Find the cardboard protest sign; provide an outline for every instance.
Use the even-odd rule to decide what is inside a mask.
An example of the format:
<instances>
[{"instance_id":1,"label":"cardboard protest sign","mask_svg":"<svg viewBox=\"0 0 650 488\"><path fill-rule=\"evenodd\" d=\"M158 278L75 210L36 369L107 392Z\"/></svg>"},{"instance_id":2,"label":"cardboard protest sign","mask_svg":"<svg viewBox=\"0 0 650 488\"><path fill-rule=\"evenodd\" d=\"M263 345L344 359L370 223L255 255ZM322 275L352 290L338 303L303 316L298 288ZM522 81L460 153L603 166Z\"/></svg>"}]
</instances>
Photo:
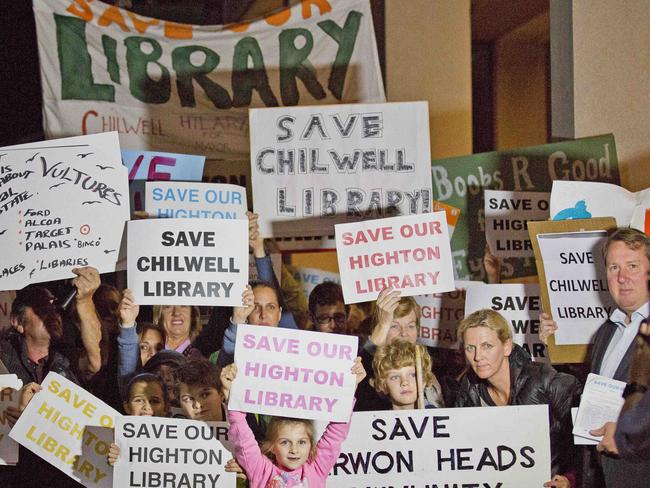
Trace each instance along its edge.
<instances>
[{"instance_id":1,"label":"cardboard protest sign","mask_svg":"<svg viewBox=\"0 0 650 488\"><path fill-rule=\"evenodd\" d=\"M87 136L45 141L0 148L0 245L4 251L0 268L0 290L17 290L28 284L73 277L71 269L84 266L94 266L100 273L114 271L124 226L129 217L127 170L121 163L117 134L113 132Z\"/></svg>"},{"instance_id":2,"label":"cardboard protest sign","mask_svg":"<svg viewBox=\"0 0 650 488\"><path fill-rule=\"evenodd\" d=\"M343 422L349 420L356 383L351 370L358 349L358 338L353 336L240 324L238 328L235 350L235 363L238 369L237 377L232 386L228 405L229 409L263 414Z\"/></svg>"},{"instance_id":3,"label":"cardboard protest sign","mask_svg":"<svg viewBox=\"0 0 650 488\"><path fill-rule=\"evenodd\" d=\"M549 193L535 192L513 192L507 191L485 190L485 218L486 238L492 254L498 257L533 257L534 255L527 229L527 221L532 220L547 220L549 215Z\"/></svg>"},{"instance_id":4,"label":"cardboard protest sign","mask_svg":"<svg viewBox=\"0 0 650 488\"><path fill-rule=\"evenodd\" d=\"M588 344L592 342L592 336L616 307L608 289L605 266L600 252L608 234L604 230L590 232L574 232L537 235L546 279L547 290L550 303L550 313L559 326L554 338L557 345L575 344Z\"/></svg>"},{"instance_id":5,"label":"cardboard protest sign","mask_svg":"<svg viewBox=\"0 0 650 488\"><path fill-rule=\"evenodd\" d=\"M19 452L18 443L8 436L11 430L6 412L7 407L18 407L20 392L12 388L6 388L0 384L0 466L5 465L14 465L18 462ZM0 375L1 377L6 375Z\"/></svg>"},{"instance_id":6,"label":"cardboard protest sign","mask_svg":"<svg viewBox=\"0 0 650 488\"><path fill-rule=\"evenodd\" d=\"M300 284L305 298L308 298L315 287L320 284L326 282L333 282L341 285L340 275L336 273L314 268L298 267L293 268L293 276Z\"/></svg>"},{"instance_id":7,"label":"cardboard protest sign","mask_svg":"<svg viewBox=\"0 0 650 488\"><path fill-rule=\"evenodd\" d=\"M248 220L179 219L151 219L128 222L128 286L133 292L136 304L151 304L229 306L241 305L242 294L248 281Z\"/></svg>"},{"instance_id":8,"label":"cardboard protest sign","mask_svg":"<svg viewBox=\"0 0 650 488\"><path fill-rule=\"evenodd\" d=\"M464 318L466 288L473 282L456 280L454 291L414 296L414 298L421 308L421 314L418 342L429 347L438 347L450 349L456 349L458 345L456 330L459 323Z\"/></svg>"},{"instance_id":9,"label":"cardboard protest sign","mask_svg":"<svg viewBox=\"0 0 650 488\"><path fill-rule=\"evenodd\" d=\"M340 488L392 486L426 488L458 487L515 488L541 486L551 478L551 462L547 405L483 408L397 410L374 412L355 412L352 417L350 431L342 446L340 455L328 479L328 484Z\"/></svg>"},{"instance_id":10,"label":"cardboard protest sign","mask_svg":"<svg viewBox=\"0 0 650 488\"><path fill-rule=\"evenodd\" d=\"M260 216L260 232L265 236L283 236L330 235L335 224L374 218L425 213L431 211L431 180L429 174L430 152L428 122L428 106L425 102L365 104L260 109L250 110L251 136L251 169L253 181L253 201L255 210Z\"/></svg>"},{"instance_id":11,"label":"cardboard protest sign","mask_svg":"<svg viewBox=\"0 0 650 488\"><path fill-rule=\"evenodd\" d=\"M224 219L246 219L247 205L245 189L237 185L181 182L147 182L145 186L146 201L145 208L149 215L158 218L201 218Z\"/></svg>"},{"instance_id":12,"label":"cardboard protest sign","mask_svg":"<svg viewBox=\"0 0 650 488\"><path fill-rule=\"evenodd\" d=\"M534 361L549 362L548 356L545 345L539 340L539 329L540 323L539 316L541 312L541 299L538 284L486 284L478 282L471 282L467 289L465 304L465 316L482 309L490 309L500 313L510 324L513 335L513 342L523 347L530 355Z\"/></svg>"},{"instance_id":13,"label":"cardboard protest sign","mask_svg":"<svg viewBox=\"0 0 650 488\"><path fill-rule=\"evenodd\" d=\"M115 442L120 448L120 455L114 466L115 486L126 487L209 487L214 488L235 486L235 473L225 473L225 465L232 455L219 440L227 438L228 428L226 423L212 423L181 419L137 416L127 416L116 419Z\"/></svg>"},{"instance_id":14,"label":"cardboard protest sign","mask_svg":"<svg viewBox=\"0 0 650 488\"><path fill-rule=\"evenodd\" d=\"M145 182L162 180L167 181L201 181L206 157L204 156L146 151L121 150L123 164L128 168L131 212L145 210Z\"/></svg>"},{"instance_id":15,"label":"cardboard protest sign","mask_svg":"<svg viewBox=\"0 0 650 488\"><path fill-rule=\"evenodd\" d=\"M99 399L57 373L50 372L42 383L43 389L34 396L11 431L10 437L86 487L101 488L113 488L113 469L107 464L107 456L110 445L113 440L113 428L115 420L121 415Z\"/></svg>"},{"instance_id":16,"label":"cardboard protest sign","mask_svg":"<svg viewBox=\"0 0 650 488\"><path fill-rule=\"evenodd\" d=\"M33 3L37 33L43 90L44 124L48 138L79 132L88 133L118 130L123 146L135 149L201 154L214 158L247 153L249 140L247 113L249 107L283 106L360 102L381 102L385 99L369 0L320 0L316 2L301 2L255 21L225 26L199 26L145 17L109 4L84 0L53 0Z\"/></svg>"},{"instance_id":17,"label":"cardboard protest sign","mask_svg":"<svg viewBox=\"0 0 650 488\"><path fill-rule=\"evenodd\" d=\"M511 191L551 192L553 180L601 181L616 184L620 184L617 154L613 135L612 134L555 143L432 161L433 199L459 208L462 212L451 242L458 279L484 280L485 276L482 261L486 244L483 193L484 189ZM537 274L534 259L509 257L503 260L502 273L503 278L513 278Z\"/></svg>"},{"instance_id":18,"label":"cardboard protest sign","mask_svg":"<svg viewBox=\"0 0 650 488\"><path fill-rule=\"evenodd\" d=\"M397 217L347 224L336 225L337 254L344 296L346 304L375 300L382 289L391 286L400 291L402 296L409 296L450 291L454 289L454 280L447 225L444 211L426 214Z\"/></svg>"},{"instance_id":19,"label":"cardboard protest sign","mask_svg":"<svg viewBox=\"0 0 650 488\"><path fill-rule=\"evenodd\" d=\"M616 185L606 183L554 181L552 188L550 206L550 210L553 220L583 219L611 216L615 218L619 227L630 227L645 231L645 215L650 206L650 188L634 193Z\"/></svg>"},{"instance_id":20,"label":"cardboard protest sign","mask_svg":"<svg viewBox=\"0 0 650 488\"><path fill-rule=\"evenodd\" d=\"M538 236L542 234L559 233L582 231L612 230L616 228L616 222L612 217L580 220L552 221L532 221L527 224L534 252L540 287L540 293L542 301L542 309L548 313L555 319L550 302L546 276ZM585 361L588 351L587 344L569 345L556 345L555 335L551 335L548 339L547 349L552 363L580 363Z\"/></svg>"}]
</instances>

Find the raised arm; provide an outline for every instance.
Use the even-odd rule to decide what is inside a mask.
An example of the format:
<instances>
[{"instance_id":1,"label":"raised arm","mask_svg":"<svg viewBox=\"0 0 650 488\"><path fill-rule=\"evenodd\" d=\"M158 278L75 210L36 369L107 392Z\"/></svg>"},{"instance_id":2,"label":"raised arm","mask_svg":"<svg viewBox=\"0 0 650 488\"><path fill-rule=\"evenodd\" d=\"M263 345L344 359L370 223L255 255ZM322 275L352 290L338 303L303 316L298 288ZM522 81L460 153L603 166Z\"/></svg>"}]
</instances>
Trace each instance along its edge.
<instances>
[{"instance_id":1,"label":"raised arm","mask_svg":"<svg viewBox=\"0 0 650 488\"><path fill-rule=\"evenodd\" d=\"M99 287L101 283L99 272L93 267L74 268L72 271L76 276L73 281L73 285L77 288L76 303L76 308L79 319L79 328L82 342L88 358L88 373L95 374L101 369L102 365L100 342L102 334L101 327L101 322L97 313L93 300L93 296L95 292Z\"/></svg>"}]
</instances>

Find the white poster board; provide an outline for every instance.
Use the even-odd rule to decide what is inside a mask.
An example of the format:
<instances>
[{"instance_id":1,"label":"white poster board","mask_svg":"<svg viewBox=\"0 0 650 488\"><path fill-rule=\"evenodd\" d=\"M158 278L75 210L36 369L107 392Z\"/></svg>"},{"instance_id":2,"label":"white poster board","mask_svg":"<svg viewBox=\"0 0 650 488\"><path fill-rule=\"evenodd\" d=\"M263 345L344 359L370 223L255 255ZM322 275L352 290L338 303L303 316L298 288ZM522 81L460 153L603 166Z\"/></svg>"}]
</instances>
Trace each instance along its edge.
<instances>
[{"instance_id":1,"label":"white poster board","mask_svg":"<svg viewBox=\"0 0 650 488\"><path fill-rule=\"evenodd\" d=\"M101 488L113 488L113 469L107 464L107 456L110 445L113 440L113 428L115 420L121 415L99 399L57 373L50 372L42 383L43 389L34 396L11 431L10 437L86 487Z\"/></svg>"},{"instance_id":2,"label":"white poster board","mask_svg":"<svg viewBox=\"0 0 650 488\"><path fill-rule=\"evenodd\" d=\"M454 279L452 258L445 212L436 212L427 214L404 216L346 224L338 224L335 229L336 235L337 255L345 303L349 304L375 300L382 289L391 286L400 291L402 296L409 296L450 291L454 289Z\"/></svg>"},{"instance_id":3,"label":"white poster board","mask_svg":"<svg viewBox=\"0 0 650 488\"><path fill-rule=\"evenodd\" d=\"M351 370L358 348L358 338L353 336L239 324L235 348L235 362L238 372L230 393L228 408L234 410L280 416L344 422L349 419L356 382Z\"/></svg>"},{"instance_id":4,"label":"white poster board","mask_svg":"<svg viewBox=\"0 0 650 488\"><path fill-rule=\"evenodd\" d=\"M644 231L646 210L650 209L650 188L634 193L614 184L597 182L567 181L557 180L553 182L550 203L550 214L554 220L582 219L598 217L615 217L618 227L631 227Z\"/></svg>"},{"instance_id":5,"label":"white poster board","mask_svg":"<svg viewBox=\"0 0 650 488\"><path fill-rule=\"evenodd\" d=\"M248 220L185 219L151 219L128 222L128 287L133 291L135 302L142 305L153 304L224 306L241 305L243 292L248 281Z\"/></svg>"},{"instance_id":6,"label":"white poster board","mask_svg":"<svg viewBox=\"0 0 650 488\"><path fill-rule=\"evenodd\" d=\"M465 305L465 316L482 309L491 309L501 314L509 322L513 335L513 342L523 347L530 355L534 361L549 362L546 346L539 340L539 330L540 322L539 317L542 307L538 284L486 284L479 282L472 282L467 289Z\"/></svg>"},{"instance_id":7,"label":"white poster board","mask_svg":"<svg viewBox=\"0 0 650 488\"><path fill-rule=\"evenodd\" d=\"M428 294L415 296L414 298L421 308L421 314L418 342L426 346L453 349L458 349L458 343L456 331L459 323L464 318L466 289L473 282L460 280L455 280L455 290L449 292Z\"/></svg>"},{"instance_id":8,"label":"white poster board","mask_svg":"<svg viewBox=\"0 0 650 488\"><path fill-rule=\"evenodd\" d=\"M147 181L145 185L145 210L151 217L164 218L246 219L247 206L246 189L238 185L189 182L156 181L152 182Z\"/></svg>"},{"instance_id":9,"label":"white poster board","mask_svg":"<svg viewBox=\"0 0 650 488\"><path fill-rule=\"evenodd\" d=\"M535 257L527 228L527 220L548 220L550 193L540 192L501 191L485 189L484 199L486 239L492 254L498 257Z\"/></svg>"},{"instance_id":10,"label":"white poster board","mask_svg":"<svg viewBox=\"0 0 650 488\"><path fill-rule=\"evenodd\" d=\"M7 407L18 407L20 392L12 388L6 388L0 384L0 466L7 465L14 465L18 462L19 452L18 442L8 436L11 429L6 412ZM11 376L9 375L0 375L0 379L3 376Z\"/></svg>"},{"instance_id":11,"label":"white poster board","mask_svg":"<svg viewBox=\"0 0 650 488\"><path fill-rule=\"evenodd\" d=\"M122 164L117 133L111 132L88 136L38 142L0 148L0 247L4 250L0 268L0 290L18 290L28 284L74 277L70 270L77 267L94 266L101 273L114 271L125 222L130 218L127 171Z\"/></svg>"},{"instance_id":12,"label":"white poster board","mask_svg":"<svg viewBox=\"0 0 650 488\"><path fill-rule=\"evenodd\" d=\"M417 214L431 211L430 153L427 102L397 103L341 105L258 109L250 110L251 142L251 165L254 209L260 216L260 231L263 236L284 236L331 235L334 224L389 216Z\"/></svg>"},{"instance_id":13,"label":"white poster board","mask_svg":"<svg viewBox=\"0 0 650 488\"><path fill-rule=\"evenodd\" d=\"M593 335L598 328L609 316L616 306L608 291L605 266L601 254L602 246L608 236L604 230L592 232L576 232L545 234L537 234L544 267L552 316L559 327L554 337L556 345L579 344L589 344Z\"/></svg>"},{"instance_id":14,"label":"white poster board","mask_svg":"<svg viewBox=\"0 0 650 488\"><path fill-rule=\"evenodd\" d=\"M114 466L115 487L191 487L230 488L235 486L235 473L227 473L224 469L225 465L233 456L224 446L220 440L228 437L228 428L226 423L201 422L192 420L143 416L125 416L117 419L115 430L115 442L120 448L120 454Z\"/></svg>"},{"instance_id":15,"label":"white poster board","mask_svg":"<svg viewBox=\"0 0 650 488\"><path fill-rule=\"evenodd\" d=\"M486 407L442 409L398 410L371 412L355 412L352 417L350 431L328 480L328 486L340 488L374 487L441 488L445 487L506 488L540 487L551 478L551 463L547 404L530 406Z\"/></svg>"}]
</instances>

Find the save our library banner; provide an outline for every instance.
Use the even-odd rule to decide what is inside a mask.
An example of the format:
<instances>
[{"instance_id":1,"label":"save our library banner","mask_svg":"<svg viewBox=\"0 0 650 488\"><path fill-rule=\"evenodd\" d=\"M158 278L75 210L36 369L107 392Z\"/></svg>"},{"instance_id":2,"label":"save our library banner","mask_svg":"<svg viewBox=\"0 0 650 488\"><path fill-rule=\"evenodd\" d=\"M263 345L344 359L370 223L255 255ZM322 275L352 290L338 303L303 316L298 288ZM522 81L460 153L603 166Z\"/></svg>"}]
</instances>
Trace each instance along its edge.
<instances>
[{"instance_id":1,"label":"save our library banner","mask_svg":"<svg viewBox=\"0 0 650 488\"><path fill-rule=\"evenodd\" d=\"M369 4L368 0L324 0L316 2L301 2L254 22L228 26L202 26L183 24L140 16L112 5L88 0L51 0L46 2L33 2L36 22L43 89L44 127L48 138L115 130L119 132L122 145L129 148L205 155L215 159L249 152L248 108L350 102L383 102L385 98Z\"/></svg>"}]
</instances>

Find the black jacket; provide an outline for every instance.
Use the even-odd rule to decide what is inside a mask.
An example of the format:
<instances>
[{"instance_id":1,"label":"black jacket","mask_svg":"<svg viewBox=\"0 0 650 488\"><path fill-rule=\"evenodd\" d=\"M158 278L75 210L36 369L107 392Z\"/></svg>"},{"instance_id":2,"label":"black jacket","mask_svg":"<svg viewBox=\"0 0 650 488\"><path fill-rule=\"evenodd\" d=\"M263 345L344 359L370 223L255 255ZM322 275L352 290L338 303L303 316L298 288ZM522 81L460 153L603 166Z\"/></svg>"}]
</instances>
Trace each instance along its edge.
<instances>
[{"instance_id":1,"label":"black jacket","mask_svg":"<svg viewBox=\"0 0 650 488\"><path fill-rule=\"evenodd\" d=\"M566 473L575 469L575 457L572 434L571 406L578 406L582 386L574 376L558 372L549 364L532 361L529 355L519 346L515 344L509 359L511 383L510 405L540 405L547 404L549 408L549 418L552 470L553 475ZM455 404L456 407L481 407L481 398L485 404L494 405L488 392L487 381L477 377L471 369L461 381Z\"/></svg>"}]
</instances>

